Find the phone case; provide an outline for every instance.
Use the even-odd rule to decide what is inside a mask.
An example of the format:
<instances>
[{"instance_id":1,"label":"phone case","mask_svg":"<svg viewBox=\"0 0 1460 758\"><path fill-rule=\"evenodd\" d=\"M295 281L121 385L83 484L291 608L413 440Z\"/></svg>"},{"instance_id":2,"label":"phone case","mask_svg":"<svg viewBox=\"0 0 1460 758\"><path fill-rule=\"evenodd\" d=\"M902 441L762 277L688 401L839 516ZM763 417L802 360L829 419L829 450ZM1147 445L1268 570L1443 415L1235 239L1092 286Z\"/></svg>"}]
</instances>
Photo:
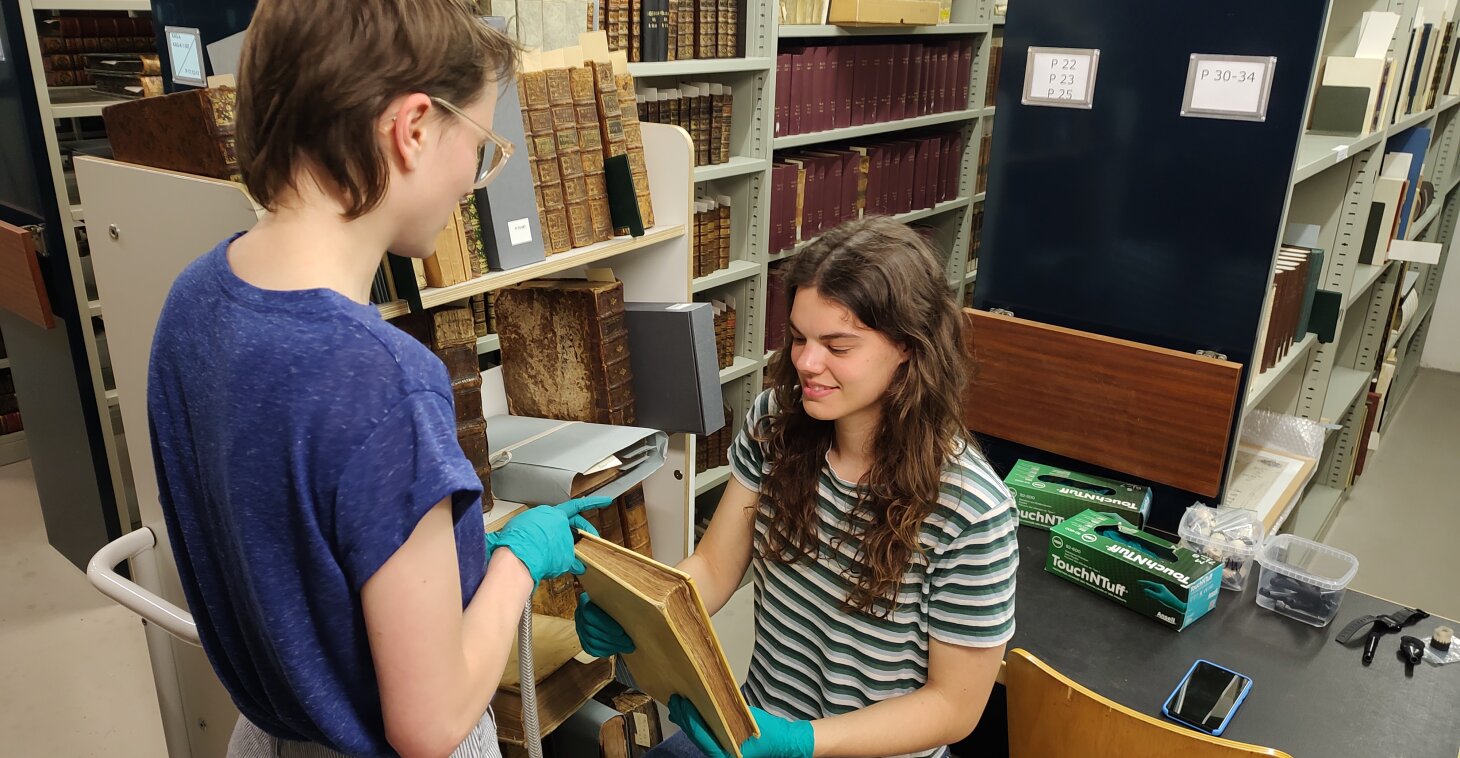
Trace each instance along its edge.
<instances>
[{"instance_id":1,"label":"phone case","mask_svg":"<svg viewBox=\"0 0 1460 758\"><path fill-rule=\"evenodd\" d=\"M1171 720L1193 729L1216 736L1220 736L1244 701L1252 686L1252 679L1236 671L1204 659L1197 659L1178 684L1163 702L1161 709L1162 715ZM1203 663L1242 678L1245 682L1235 701L1223 720L1214 730L1208 730L1178 717L1167 710L1167 706L1181 688L1190 678L1197 667Z\"/></svg>"}]
</instances>

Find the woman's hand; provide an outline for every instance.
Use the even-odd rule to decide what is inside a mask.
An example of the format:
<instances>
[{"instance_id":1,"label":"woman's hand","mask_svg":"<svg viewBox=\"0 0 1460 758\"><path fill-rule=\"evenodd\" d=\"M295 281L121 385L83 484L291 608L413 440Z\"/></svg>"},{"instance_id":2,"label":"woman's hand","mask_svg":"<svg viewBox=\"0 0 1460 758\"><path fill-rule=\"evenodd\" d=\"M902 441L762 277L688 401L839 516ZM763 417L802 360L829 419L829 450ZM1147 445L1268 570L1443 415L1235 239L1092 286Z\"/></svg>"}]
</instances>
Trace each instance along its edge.
<instances>
[{"instance_id":1,"label":"woman's hand","mask_svg":"<svg viewBox=\"0 0 1460 758\"><path fill-rule=\"evenodd\" d=\"M600 658L635 652L636 646L622 626L607 613L592 602L587 593L581 593L575 617L575 625L583 651Z\"/></svg>"},{"instance_id":2,"label":"woman's hand","mask_svg":"<svg viewBox=\"0 0 1460 758\"><path fill-rule=\"evenodd\" d=\"M760 732L759 736L748 739L739 747L743 758L813 758L815 738L814 729L810 721L784 719L752 706L750 711ZM708 758L728 758L729 754L718 743L701 715L690 701L678 695L673 695L669 703L670 718Z\"/></svg>"}]
</instances>

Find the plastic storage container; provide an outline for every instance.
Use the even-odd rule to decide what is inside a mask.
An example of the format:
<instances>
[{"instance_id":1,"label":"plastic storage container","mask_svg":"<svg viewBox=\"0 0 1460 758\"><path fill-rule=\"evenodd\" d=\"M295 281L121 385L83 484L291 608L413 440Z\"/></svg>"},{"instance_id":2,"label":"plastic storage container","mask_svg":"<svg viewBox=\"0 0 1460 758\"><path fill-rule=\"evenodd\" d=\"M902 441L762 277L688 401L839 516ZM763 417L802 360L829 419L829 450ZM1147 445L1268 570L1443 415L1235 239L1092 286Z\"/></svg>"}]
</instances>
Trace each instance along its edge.
<instances>
[{"instance_id":1,"label":"plastic storage container","mask_svg":"<svg viewBox=\"0 0 1460 758\"><path fill-rule=\"evenodd\" d=\"M1274 537L1265 543L1256 559L1261 567L1256 600L1260 606L1316 627L1323 627L1331 623L1336 614L1347 587L1358 570L1358 558L1348 553L1301 537L1285 534Z\"/></svg>"},{"instance_id":2,"label":"plastic storage container","mask_svg":"<svg viewBox=\"0 0 1460 758\"><path fill-rule=\"evenodd\" d=\"M1181 545L1223 563L1222 588L1239 592L1244 590L1254 559L1261 548L1265 531L1262 521L1254 510L1230 508L1213 508L1195 504L1185 512L1178 528Z\"/></svg>"}]
</instances>

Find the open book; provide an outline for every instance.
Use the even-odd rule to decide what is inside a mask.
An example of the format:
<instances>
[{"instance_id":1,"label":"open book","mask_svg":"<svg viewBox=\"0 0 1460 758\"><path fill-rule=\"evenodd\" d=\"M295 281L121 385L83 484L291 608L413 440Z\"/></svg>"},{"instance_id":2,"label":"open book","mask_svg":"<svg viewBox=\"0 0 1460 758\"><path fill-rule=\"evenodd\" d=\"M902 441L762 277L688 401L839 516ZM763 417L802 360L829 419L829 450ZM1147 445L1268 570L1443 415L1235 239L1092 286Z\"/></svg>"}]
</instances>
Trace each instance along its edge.
<instances>
[{"instance_id":1,"label":"open book","mask_svg":"<svg viewBox=\"0 0 1460 758\"><path fill-rule=\"evenodd\" d=\"M759 734L746 703L739 690L692 579L684 573L605 540L581 534L575 551L587 568L579 580L594 602L622 625L635 642L636 650L624 658L639 689L665 704L676 693L693 702L720 744L738 758L742 742Z\"/></svg>"}]
</instances>

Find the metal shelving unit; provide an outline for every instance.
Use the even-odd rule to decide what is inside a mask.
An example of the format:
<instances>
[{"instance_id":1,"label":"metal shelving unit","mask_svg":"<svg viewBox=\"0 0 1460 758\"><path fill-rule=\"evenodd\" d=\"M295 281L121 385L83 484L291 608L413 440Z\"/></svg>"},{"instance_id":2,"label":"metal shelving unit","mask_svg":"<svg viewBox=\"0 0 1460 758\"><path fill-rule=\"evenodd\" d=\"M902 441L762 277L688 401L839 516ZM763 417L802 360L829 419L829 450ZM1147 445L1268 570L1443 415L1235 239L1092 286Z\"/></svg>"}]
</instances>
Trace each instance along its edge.
<instances>
[{"instance_id":1,"label":"metal shelving unit","mask_svg":"<svg viewBox=\"0 0 1460 758\"><path fill-rule=\"evenodd\" d=\"M732 258L729 267L695 279L691 287L697 299L734 300L737 316L734 364L721 372L722 387L736 430L761 386L768 356L764 348L765 306L768 266L797 252L769 253L770 170L776 151L940 125L964 131L966 147L956 199L898 217L905 222L921 221L937 228L939 245L949 254L948 280L959 294L974 280L966 271L970 210L984 198L974 193L982 120L992 116L992 109L984 108L990 37L993 30L990 3L986 0L954 0L950 24L916 27L840 27L832 25L779 25L777 0L747 0L741 11L745 59L630 64L630 71L647 87L668 87L682 82L709 81L733 86L734 98L729 163L694 167L695 184L706 196L725 195L732 199ZM963 109L910 119L778 138L774 133L775 61L783 39L789 44L815 44L820 40L854 41L861 37L929 37L939 39L961 34L976 39L970 100ZM700 473L695 479L696 495L708 493L728 480L728 469Z\"/></svg>"},{"instance_id":2,"label":"metal shelving unit","mask_svg":"<svg viewBox=\"0 0 1460 758\"><path fill-rule=\"evenodd\" d=\"M1335 342L1314 345L1310 334L1279 366L1253 378L1244 411L1260 407L1336 424L1327 439L1314 479L1282 530L1321 540L1344 501L1353 472L1367 414L1366 394L1391 349L1397 351L1398 369L1386 400L1385 422L1391 418L1413 380L1428 329L1429 317L1460 212L1460 116L1460 97L1440 95L1432 109L1400 117L1380 131L1357 138L1302 134L1288 204L1289 223L1318 223L1321 228L1319 247L1327 252L1320 288L1345 293ZM1431 145L1426 155L1424 175L1437 189L1433 207L1410 225L1406 238L1445 244L1439 265L1393 263L1361 265L1358 256L1374 186L1390 137L1421 125L1432 128ZM1351 29L1364 11L1395 11L1402 17L1388 53L1402 62L1408 51L1409 32L1419 3L1415 0L1338 0L1330 14L1322 55L1351 55ZM1420 309L1400 335L1390 332L1396 298L1402 298L1412 285L1421 289Z\"/></svg>"}]
</instances>

